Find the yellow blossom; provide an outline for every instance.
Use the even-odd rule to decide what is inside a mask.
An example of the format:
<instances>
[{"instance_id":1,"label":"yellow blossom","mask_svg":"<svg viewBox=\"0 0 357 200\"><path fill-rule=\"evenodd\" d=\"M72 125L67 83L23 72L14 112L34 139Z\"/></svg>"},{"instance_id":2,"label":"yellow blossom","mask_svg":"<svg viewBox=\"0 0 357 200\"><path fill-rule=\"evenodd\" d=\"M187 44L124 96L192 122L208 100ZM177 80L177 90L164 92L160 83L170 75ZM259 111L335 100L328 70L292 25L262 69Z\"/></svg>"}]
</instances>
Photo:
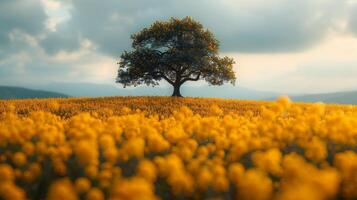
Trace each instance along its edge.
<instances>
[{"instance_id":1,"label":"yellow blossom","mask_svg":"<svg viewBox=\"0 0 357 200\"><path fill-rule=\"evenodd\" d=\"M87 178L82 177L75 180L75 186L76 190L78 193L82 193L86 192L90 189L91 185L90 179L89 181Z\"/></svg>"},{"instance_id":2,"label":"yellow blossom","mask_svg":"<svg viewBox=\"0 0 357 200\"><path fill-rule=\"evenodd\" d=\"M76 194L73 186L69 179L61 179L59 180L58 180L53 183L52 184L49 189L48 194L46 199L49 200L64 200L62 199L71 200L77 200L78 198Z\"/></svg>"},{"instance_id":3,"label":"yellow blossom","mask_svg":"<svg viewBox=\"0 0 357 200\"><path fill-rule=\"evenodd\" d=\"M111 191L109 200L110 199L115 200L135 200L139 199L144 200L155 200L159 199L155 196L153 189L153 186L148 182L144 179L135 177L130 179L121 180L115 184Z\"/></svg>"},{"instance_id":4,"label":"yellow blossom","mask_svg":"<svg viewBox=\"0 0 357 200\"><path fill-rule=\"evenodd\" d=\"M151 182L154 182L156 180L157 176L156 166L150 161L148 160L142 160L139 164L137 170L137 175L142 177Z\"/></svg>"},{"instance_id":5,"label":"yellow blossom","mask_svg":"<svg viewBox=\"0 0 357 200\"><path fill-rule=\"evenodd\" d=\"M104 200L105 198L103 193L100 189L96 188L91 188L86 195L86 200Z\"/></svg>"},{"instance_id":6,"label":"yellow blossom","mask_svg":"<svg viewBox=\"0 0 357 200\"><path fill-rule=\"evenodd\" d=\"M3 182L13 182L15 177L13 169L9 165L5 164L1 164L0 167L0 185Z\"/></svg>"},{"instance_id":7,"label":"yellow blossom","mask_svg":"<svg viewBox=\"0 0 357 200\"><path fill-rule=\"evenodd\" d=\"M13 156L13 161L15 165L20 167L21 166L25 165L26 163L26 159L27 161L26 155L22 152L16 152Z\"/></svg>"},{"instance_id":8,"label":"yellow blossom","mask_svg":"<svg viewBox=\"0 0 357 200\"><path fill-rule=\"evenodd\" d=\"M25 192L20 188L15 185L16 184L10 183L1 183L0 186L0 198L6 200L24 200L26 199Z\"/></svg>"},{"instance_id":9,"label":"yellow blossom","mask_svg":"<svg viewBox=\"0 0 357 200\"><path fill-rule=\"evenodd\" d=\"M252 169L246 171L238 182L237 187L238 199L245 200L266 200L271 199L272 191L272 181L262 172L258 170Z\"/></svg>"}]
</instances>

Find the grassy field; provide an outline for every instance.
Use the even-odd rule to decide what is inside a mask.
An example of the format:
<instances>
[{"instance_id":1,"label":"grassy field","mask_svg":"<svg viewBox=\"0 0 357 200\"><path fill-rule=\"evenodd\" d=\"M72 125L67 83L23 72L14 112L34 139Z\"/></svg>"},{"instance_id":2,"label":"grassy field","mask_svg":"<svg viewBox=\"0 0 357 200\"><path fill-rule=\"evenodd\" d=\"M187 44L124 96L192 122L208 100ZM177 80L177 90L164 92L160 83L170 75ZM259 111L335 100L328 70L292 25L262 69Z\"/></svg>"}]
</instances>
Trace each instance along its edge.
<instances>
[{"instance_id":1,"label":"grassy field","mask_svg":"<svg viewBox=\"0 0 357 200\"><path fill-rule=\"evenodd\" d=\"M218 99L154 97L108 97L99 98L41 99L0 101L0 199L86 199L90 200L111 199L115 200L126 199L198 199L287 200L315 199L320 200L357 198L357 106L327 105L320 103L293 103L285 96L273 102L228 100Z\"/></svg>"}]
</instances>

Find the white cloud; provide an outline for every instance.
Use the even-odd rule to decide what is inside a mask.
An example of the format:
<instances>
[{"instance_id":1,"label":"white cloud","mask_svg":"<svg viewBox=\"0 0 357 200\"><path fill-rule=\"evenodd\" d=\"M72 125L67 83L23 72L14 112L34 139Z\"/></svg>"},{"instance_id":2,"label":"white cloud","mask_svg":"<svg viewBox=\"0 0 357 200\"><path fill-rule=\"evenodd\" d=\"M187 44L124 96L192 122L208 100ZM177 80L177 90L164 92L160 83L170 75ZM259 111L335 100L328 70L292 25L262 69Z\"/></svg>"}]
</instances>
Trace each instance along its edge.
<instances>
[{"instance_id":1,"label":"white cloud","mask_svg":"<svg viewBox=\"0 0 357 200\"><path fill-rule=\"evenodd\" d=\"M238 76L240 80L241 85L252 88L258 88L260 89L287 92L326 92L350 89L357 89L357 60L355 56L357 52L357 38L350 35L330 34L321 44L312 49L303 52L282 54L232 54L237 61Z\"/></svg>"},{"instance_id":2,"label":"white cloud","mask_svg":"<svg viewBox=\"0 0 357 200\"><path fill-rule=\"evenodd\" d=\"M42 2L44 9L48 17L45 23L46 27L49 31L55 32L57 31L57 27L62 23L64 23L70 19L70 15L69 12L70 8L70 4L66 3L62 1L54 0L44 0L40 1Z\"/></svg>"}]
</instances>

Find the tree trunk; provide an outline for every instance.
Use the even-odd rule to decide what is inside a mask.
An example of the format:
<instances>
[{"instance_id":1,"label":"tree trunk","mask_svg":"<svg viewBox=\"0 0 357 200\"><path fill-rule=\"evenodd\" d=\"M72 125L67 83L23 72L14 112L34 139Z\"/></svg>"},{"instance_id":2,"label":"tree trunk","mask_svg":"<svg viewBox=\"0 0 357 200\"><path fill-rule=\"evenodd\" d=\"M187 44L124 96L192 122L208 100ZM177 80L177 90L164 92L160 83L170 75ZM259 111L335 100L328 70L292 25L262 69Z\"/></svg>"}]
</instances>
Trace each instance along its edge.
<instances>
[{"instance_id":1,"label":"tree trunk","mask_svg":"<svg viewBox=\"0 0 357 200\"><path fill-rule=\"evenodd\" d=\"M176 85L173 85L174 89L172 96L175 97L182 97L181 93L180 92L180 86L182 85L178 84L174 84Z\"/></svg>"}]
</instances>

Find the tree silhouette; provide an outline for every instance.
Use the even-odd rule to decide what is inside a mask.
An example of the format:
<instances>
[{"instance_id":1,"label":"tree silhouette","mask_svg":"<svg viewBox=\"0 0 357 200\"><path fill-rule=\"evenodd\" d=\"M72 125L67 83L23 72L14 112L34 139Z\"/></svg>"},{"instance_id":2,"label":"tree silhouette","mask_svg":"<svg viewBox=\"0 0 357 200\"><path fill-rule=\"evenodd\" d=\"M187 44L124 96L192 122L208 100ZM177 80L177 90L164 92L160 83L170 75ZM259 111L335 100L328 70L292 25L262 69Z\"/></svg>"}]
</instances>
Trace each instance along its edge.
<instances>
[{"instance_id":1,"label":"tree silhouette","mask_svg":"<svg viewBox=\"0 0 357 200\"><path fill-rule=\"evenodd\" d=\"M124 87L129 86L136 86L142 84L151 85L153 86L158 85L160 80L165 80L173 86L174 90L172 96L181 96L180 89L181 85L188 81L206 80L210 85L221 85L225 82L230 82L234 85L236 78L233 69L234 59L226 57L222 58L218 56L219 43L211 32L203 27L200 23L194 20L190 17L186 17L182 19L172 18L168 21L157 21L150 26L131 36L133 50L129 52L125 51L121 56L116 82L123 84Z\"/></svg>"}]
</instances>

